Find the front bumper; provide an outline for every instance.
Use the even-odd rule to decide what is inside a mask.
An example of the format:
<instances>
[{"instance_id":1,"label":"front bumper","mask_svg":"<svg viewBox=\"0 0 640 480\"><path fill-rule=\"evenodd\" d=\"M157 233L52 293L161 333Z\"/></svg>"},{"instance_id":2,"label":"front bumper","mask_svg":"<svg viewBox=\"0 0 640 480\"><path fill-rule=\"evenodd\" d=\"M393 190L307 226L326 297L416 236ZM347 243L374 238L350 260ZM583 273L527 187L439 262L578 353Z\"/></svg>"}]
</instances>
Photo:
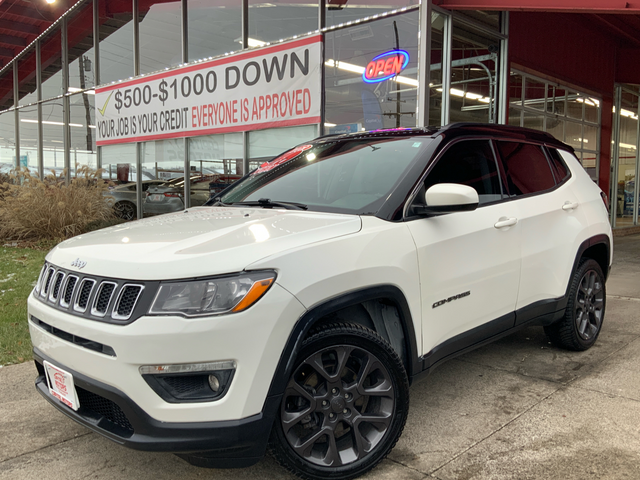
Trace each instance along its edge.
<instances>
[{"instance_id":1,"label":"front bumper","mask_svg":"<svg viewBox=\"0 0 640 480\"><path fill-rule=\"evenodd\" d=\"M53 359L53 365L62 365L91 379L114 388L126 395L148 415L158 421L170 423L194 423L244 419L260 413L263 409L273 376L286 343L295 323L305 311L303 306L286 290L274 284L267 294L255 305L245 311L230 315L189 319L173 316L143 316L127 325L118 325L83 318L56 309L30 296L28 302L30 332L33 345L42 354ZM192 364L233 360L237 366L233 379L225 396L215 401L194 403L168 403L151 388L140 373L139 367L145 365Z\"/></svg>"},{"instance_id":2,"label":"front bumper","mask_svg":"<svg viewBox=\"0 0 640 480\"><path fill-rule=\"evenodd\" d=\"M84 426L124 446L139 450L180 453L183 458L196 465L208 467L228 468L249 466L260 460L264 454L271 429L281 397L277 396L268 397L261 413L239 420L192 423L169 423L157 421L148 415L124 393L115 388L92 379L48 357L34 348L34 358L39 375L36 380L36 390L62 413ZM84 399L78 411L72 410L50 394L45 377L43 363L44 359L72 373L79 396Z\"/></svg>"}]
</instances>

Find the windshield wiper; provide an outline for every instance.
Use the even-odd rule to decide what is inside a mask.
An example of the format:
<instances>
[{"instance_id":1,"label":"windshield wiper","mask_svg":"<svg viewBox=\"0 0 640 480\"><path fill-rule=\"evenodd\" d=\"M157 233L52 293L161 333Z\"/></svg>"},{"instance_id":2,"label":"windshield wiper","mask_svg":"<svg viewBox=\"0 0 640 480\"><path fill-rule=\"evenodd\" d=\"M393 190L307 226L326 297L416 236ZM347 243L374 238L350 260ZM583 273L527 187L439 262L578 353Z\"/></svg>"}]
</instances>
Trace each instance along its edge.
<instances>
[{"instance_id":1,"label":"windshield wiper","mask_svg":"<svg viewBox=\"0 0 640 480\"><path fill-rule=\"evenodd\" d=\"M249 201L233 202L228 205L255 206L269 208L283 208L293 210L307 210L308 206L304 204L294 202L272 201L266 198L262 198L256 201Z\"/></svg>"}]
</instances>

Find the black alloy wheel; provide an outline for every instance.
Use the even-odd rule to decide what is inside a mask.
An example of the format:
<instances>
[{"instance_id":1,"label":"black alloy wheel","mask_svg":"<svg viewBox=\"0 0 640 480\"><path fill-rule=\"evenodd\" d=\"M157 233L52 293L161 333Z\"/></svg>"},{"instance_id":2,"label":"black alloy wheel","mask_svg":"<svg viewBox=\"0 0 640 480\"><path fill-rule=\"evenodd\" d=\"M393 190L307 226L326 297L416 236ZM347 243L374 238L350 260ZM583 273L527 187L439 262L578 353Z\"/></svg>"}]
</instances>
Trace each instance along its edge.
<instances>
[{"instance_id":1,"label":"black alloy wheel","mask_svg":"<svg viewBox=\"0 0 640 480\"><path fill-rule=\"evenodd\" d=\"M120 201L115 203L113 207L116 217L126 220L132 220L136 218L137 214L136 207L133 203L125 201Z\"/></svg>"},{"instance_id":2,"label":"black alloy wheel","mask_svg":"<svg viewBox=\"0 0 640 480\"><path fill-rule=\"evenodd\" d=\"M573 276L569 290L569 298L563 319L556 323L545 328L546 333L555 344L563 348L580 351L590 348L595 342L601 330L605 314L606 298L606 291L604 275L598 263L592 259L583 259Z\"/></svg>"},{"instance_id":3,"label":"black alloy wheel","mask_svg":"<svg viewBox=\"0 0 640 480\"><path fill-rule=\"evenodd\" d=\"M348 479L361 475L379 463L394 446L404 427L408 410L408 380L401 360L391 346L374 332L358 325L330 325L320 330L305 341L283 396L278 418L272 432L271 451L283 466L299 476L311 479Z\"/></svg>"}]
</instances>

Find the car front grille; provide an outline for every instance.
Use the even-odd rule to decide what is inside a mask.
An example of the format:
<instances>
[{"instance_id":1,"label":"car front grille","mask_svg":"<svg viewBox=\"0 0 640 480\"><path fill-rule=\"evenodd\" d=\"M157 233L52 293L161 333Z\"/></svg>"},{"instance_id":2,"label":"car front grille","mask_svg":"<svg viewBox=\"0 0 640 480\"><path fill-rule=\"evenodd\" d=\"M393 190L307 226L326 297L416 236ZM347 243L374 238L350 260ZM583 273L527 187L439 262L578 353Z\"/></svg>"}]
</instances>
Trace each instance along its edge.
<instances>
[{"instance_id":1,"label":"car front grille","mask_svg":"<svg viewBox=\"0 0 640 480\"><path fill-rule=\"evenodd\" d=\"M149 283L157 284L157 282L148 282L134 283L123 280L98 277L91 275L85 275L57 267L47 263L33 295L42 302L48 305L72 314L88 318L116 323L128 323L146 312L141 306L141 300L145 295L149 296L153 293L145 289Z\"/></svg>"}]
</instances>

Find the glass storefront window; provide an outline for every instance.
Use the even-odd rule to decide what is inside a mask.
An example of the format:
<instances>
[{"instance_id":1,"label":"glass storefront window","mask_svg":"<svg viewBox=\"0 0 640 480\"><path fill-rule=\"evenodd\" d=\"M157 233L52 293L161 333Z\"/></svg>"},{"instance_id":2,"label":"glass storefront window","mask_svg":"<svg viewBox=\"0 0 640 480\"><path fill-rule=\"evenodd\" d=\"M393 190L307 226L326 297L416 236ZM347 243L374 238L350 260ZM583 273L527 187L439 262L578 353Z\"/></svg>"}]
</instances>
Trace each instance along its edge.
<instances>
[{"instance_id":1,"label":"glass storefront window","mask_svg":"<svg viewBox=\"0 0 640 480\"><path fill-rule=\"evenodd\" d=\"M450 113L450 122L467 122L496 123L495 101L497 88L496 70L498 65L498 56L500 41L498 37L493 37L464 23L457 21L454 17L452 36L452 63Z\"/></svg>"},{"instance_id":2,"label":"glass storefront window","mask_svg":"<svg viewBox=\"0 0 640 480\"><path fill-rule=\"evenodd\" d=\"M131 0L100 0L99 18L100 44L100 84L104 84L119 80L128 78L134 75L132 4Z\"/></svg>"},{"instance_id":3,"label":"glass storefront window","mask_svg":"<svg viewBox=\"0 0 640 480\"><path fill-rule=\"evenodd\" d=\"M528 112L524 112L522 126L533 129L538 130L544 130L544 116L541 114L532 113Z\"/></svg>"},{"instance_id":4,"label":"glass storefront window","mask_svg":"<svg viewBox=\"0 0 640 480\"><path fill-rule=\"evenodd\" d=\"M565 127L565 137L564 141L568 144L578 150L582 150L582 124L570 121L567 121Z\"/></svg>"},{"instance_id":5,"label":"glass storefront window","mask_svg":"<svg viewBox=\"0 0 640 480\"><path fill-rule=\"evenodd\" d=\"M188 0L188 53L190 61L211 57L242 49L241 37L242 19L241 2L230 2L226 0Z\"/></svg>"},{"instance_id":6,"label":"glass storefront window","mask_svg":"<svg viewBox=\"0 0 640 480\"><path fill-rule=\"evenodd\" d=\"M34 175L38 175L37 154L37 106L33 105L19 109L19 118L20 122L19 126L20 156L20 166L28 168Z\"/></svg>"},{"instance_id":7,"label":"glass storefront window","mask_svg":"<svg viewBox=\"0 0 640 480\"><path fill-rule=\"evenodd\" d=\"M136 146L133 142L126 144L101 146L102 167L104 170L103 177L117 184L129 183L133 182L134 186L136 181ZM125 166L120 168L121 176L120 180L118 176L118 165Z\"/></svg>"},{"instance_id":8,"label":"glass storefront window","mask_svg":"<svg viewBox=\"0 0 640 480\"><path fill-rule=\"evenodd\" d=\"M584 103L583 101L584 97L577 92L573 91L567 91L567 117L578 120L583 120L583 107Z\"/></svg>"},{"instance_id":9,"label":"glass storefront window","mask_svg":"<svg viewBox=\"0 0 640 480\"><path fill-rule=\"evenodd\" d=\"M249 132L249 170L256 168L261 164L274 158L285 151L301 143L317 137L317 127L313 125L271 129L253 131Z\"/></svg>"},{"instance_id":10,"label":"glass storefront window","mask_svg":"<svg viewBox=\"0 0 640 480\"><path fill-rule=\"evenodd\" d=\"M441 126L441 121L442 103L443 99L442 82L443 39L444 17L436 12L432 12L431 19L431 60L430 83L429 116L428 126Z\"/></svg>"},{"instance_id":11,"label":"glass storefront window","mask_svg":"<svg viewBox=\"0 0 640 480\"><path fill-rule=\"evenodd\" d=\"M524 102L527 107L539 110L545 110L545 97L546 85L543 83L531 78L527 78L524 88L525 97Z\"/></svg>"},{"instance_id":12,"label":"glass storefront window","mask_svg":"<svg viewBox=\"0 0 640 480\"><path fill-rule=\"evenodd\" d=\"M13 110L8 110L0 113L0 173L6 174L16 167L15 148L16 144L15 137L15 119Z\"/></svg>"},{"instance_id":13,"label":"glass storefront window","mask_svg":"<svg viewBox=\"0 0 640 480\"><path fill-rule=\"evenodd\" d=\"M140 2L139 11L140 74L146 74L182 63L181 20L181 1L164 1L154 2Z\"/></svg>"},{"instance_id":14,"label":"glass storefront window","mask_svg":"<svg viewBox=\"0 0 640 480\"><path fill-rule=\"evenodd\" d=\"M0 112L13 107L13 69L10 65L1 76L0 74Z\"/></svg>"},{"instance_id":15,"label":"glass storefront window","mask_svg":"<svg viewBox=\"0 0 640 480\"><path fill-rule=\"evenodd\" d=\"M143 197L143 217L179 211L190 206L184 199L184 182L185 178L184 165L185 139L170 139L145 142L140 145L140 152L142 167ZM158 179L167 182L161 184L149 181ZM204 202L198 203L199 196L191 206L195 206Z\"/></svg>"},{"instance_id":16,"label":"glass storefront window","mask_svg":"<svg viewBox=\"0 0 640 480\"><path fill-rule=\"evenodd\" d=\"M114 205L114 213L119 217L125 220L132 220L136 218L137 214L136 155L136 144L130 143L128 144L110 145L101 147L101 153L103 173L103 178L110 180L109 192L111 196L111 201ZM143 177L143 181L147 179Z\"/></svg>"},{"instance_id":17,"label":"glass storefront window","mask_svg":"<svg viewBox=\"0 0 640 480\"><path fill-rule=\"evenodd\" d=\"M638 125L639 117L638 102L640 95L636 92L624 89L622 93L620 114L620 126L618 150L618 163L617 170L614 174L616 186L616 217L614 221L614 227L632 226L634 222L634 209L637 209L638 201L636 197L636 188L638 164Z\"/></svg>"},{"instance_id":18,"label":"glass storefront window","mask_svg":"<svg viewBox=\"0 0 640 480\"><path fill-rule=\"evenodd\" d=\"M59 177L63 176L65 166L64 161L63 122L63 103L62 99L50 100L52 101L43 102L42 107L43 149L43 154L44 176L53 175ZM36 119L37 124L35 109L31 113ZM24 122L21 117L21 124Z\"/></svg>"},{"instance_id":19,"label":"glass storefront window","mask_svg":"<svg viewBox=\"0 0 640 480\"><path fill-rule=\"evenodd\" d=\"M272 42L317 30L319 23L318 19L319 11L318 2L313 0L304 2L289 2L282 4L273 1L269 2L258 0L249 0L249 47L260 46L267 42Z\"/></svg>"},{"instance_id":20,"label":"glass storefront window","mask_svg":"<svg viewBox=\"0 0 640 480\"><path fill-rule=\"evenodd\" d=\"M366 25L372 34L368 36L352 35L354 28L346 28L329 32L325 36L325 132L340 131L347 126L360 130L371 130L383 128L412 127L416 125L418 36L418 11L382 19ZM394 63L401 72L394 75ZM399 49L406 53L391 53Z\"/></svg>"},{"instance_id":21,"label":"glass storefront window","mask_svg":"<svg viewBox=\"0 0 640 480\"><path fill-rule=\"evenodd\" d=\"M326 26L333 26L376 15L405 7L414 6L419 5L419 0L399 0L382 2L374 0L326 0ZM366 34L366 29L362 27L361 32Z\"/></svg>"},{"instance_id":22,"label":"glass storefront window","mask_svg":"<svg viewBox=\"0 0 640 480\"><path fill-rule=\"evenodd\" d=\"M565 120L557 117L547 117L546 131L558 139L563 140L564 138Z\"/></svg>"},{"instance_id":23,"label":"glass storefront window","mask_svg":"<svg viewBox=\"0 0 640 480\"><path fill-rule=\"evenodd\" d=\"M191 174L208 175L229 175L242 176L243 142L243 137L242 133L231 133L225 134L193 137L189 139L189 148L190 170Z\"/></svg>"},{"instance_id":24,"label":"glass storefront window","mask_svg":"<svg viewBox=\"0 0 640 480\"><path fill-rule=\"evenodd\" d=\"M61 44L61 29L59 26L41 40L41 70L42 92L42 99L48 99L67 93L62 91L62 73Z\"/></svg>"},{"instance_id":25,"label":"glass storefront window","mask_svg":"<svg viewBox=\"0 0 640 480\"><path fill-rule=\"evenodd\" d=\"M67 34L68 46L69 68L69 93L94 87L95 85L95 56L93 46L94 39L93 34L93 7L91 1L86 1L83 5L77 9L75 14L68 22Z\"/></svg>"},{"instance_id":26,"label":"glass storefront window","mask_svg":"<svg viewBox=\"0 0 640 480\"><path fill-rule=\"evenodd\" d=\"M522 72L512 71L510 79L510 115L509 125L519 125L514 118L522 116L521 126L545 131L575 148L577 157L582 160L583 166L595 182L598 178L600 123L601 101L582 92L578 92ZM520 100L524 96L524 101Z\"/></svg>"},{"instance_id":27,"label":"glass storefront window","mask_svg":"<svg viewBox=\"0 0 640 480\"><path fill-rule=\"evenodd\" d=\"M71 164L77 173L79 166L87 166L94 170L97 166L96 161L96 142L95 115L95 96L92 89L86 93L77 94L69 97L70 107L70 116L71 150L70 154L71 160Z\"/></svg>"},{"instance_id":28,"label":"glass storefront window","mask_svg":"<svg viewBox=\"0 0 640 480\"><path fill-rule=\"evenodd\" d=\"M37 102L36 81L36 50L34 45L27 51L23 53L22 57L18 61L18 65L20 92L19 105L25 105Z\"/></svg>"}]
</instances>

